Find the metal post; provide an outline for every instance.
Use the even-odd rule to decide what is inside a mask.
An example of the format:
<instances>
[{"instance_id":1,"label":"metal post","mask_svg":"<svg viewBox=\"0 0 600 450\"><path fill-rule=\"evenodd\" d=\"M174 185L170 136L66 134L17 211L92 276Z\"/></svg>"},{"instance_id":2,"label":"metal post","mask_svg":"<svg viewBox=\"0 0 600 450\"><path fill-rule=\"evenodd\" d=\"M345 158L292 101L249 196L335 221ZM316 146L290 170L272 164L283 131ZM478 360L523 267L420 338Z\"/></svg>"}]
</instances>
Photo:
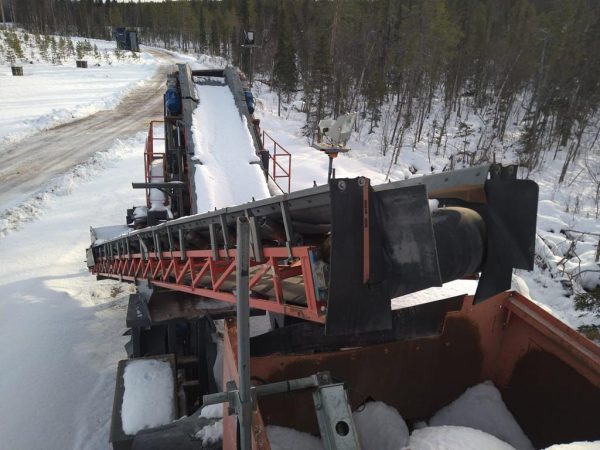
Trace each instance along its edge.
<instances>
[{"instance_id":1,"label":"metal post","mask_svg":"<svg viewBox=\"0 0 600 450\"><path fill-rule=\"evenodd\" d=\"M328 174L328 182L330 181L332 177L333 165L333 157L330 155L328 155L329 159Z\"/></svg>"},{"instance_id":2,"label":"metal post","mask_svg":"<svg viewBox=\"0 0 600 450\"><path fill-rule=\"evenodd\" d=\"M239 438L241 450L251 450L252 401L251 396L250 373L249 309L249 257L250 247L249 242L250 231L248 219L240 216L237 220L237 250L236 273L237 305L237 340L240 408L238 416L239 430L240 434Z\"/></svg>"}]
</instances>

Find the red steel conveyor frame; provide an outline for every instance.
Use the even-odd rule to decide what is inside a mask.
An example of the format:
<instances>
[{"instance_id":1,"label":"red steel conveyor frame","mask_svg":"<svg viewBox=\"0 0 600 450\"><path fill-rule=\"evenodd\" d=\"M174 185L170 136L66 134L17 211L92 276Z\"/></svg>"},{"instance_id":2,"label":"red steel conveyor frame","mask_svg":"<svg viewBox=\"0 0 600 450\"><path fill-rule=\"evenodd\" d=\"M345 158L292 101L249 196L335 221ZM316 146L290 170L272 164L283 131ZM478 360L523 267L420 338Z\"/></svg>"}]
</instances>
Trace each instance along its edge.
<instances>
[{"instance_id":1,"label":"red steel conveyor frame","mask_svg":"<svg viewBox=\"0 0 600 450\"><path fill-rule=\"evenodd\" d=\"M222 289L224 283L236 270L236 249L219 250L219 258L214 260L212 250L208 250L188 250L183 254L179 251L168 251L159 253L149 252L145 258L142 253L114 255L110 257L102 256L96 259L96 265L90 270L94 275L126 281L149 280L154 286L231 303L236 303L236 294ZM249 266L255 268L250 277L250 290L258 283L267 281L265 275L271 271L272 277L270 283L275 295L275 300L261 298L251 291L250 300L250 307L296 317L319 323L325 323L326 311L325 302L319 300L315 285L311 261L312 253L317 249L307 246L292 247L293 264L284 264L290 258L286 247L268 247L263 249L264 261L260 262L252 258ZM295 276L301 276L307 305L287 304L282 281ZM211 284L210 288L200 286L201 279L206 275L210 276Z\"/></svg>"}]
</instances>

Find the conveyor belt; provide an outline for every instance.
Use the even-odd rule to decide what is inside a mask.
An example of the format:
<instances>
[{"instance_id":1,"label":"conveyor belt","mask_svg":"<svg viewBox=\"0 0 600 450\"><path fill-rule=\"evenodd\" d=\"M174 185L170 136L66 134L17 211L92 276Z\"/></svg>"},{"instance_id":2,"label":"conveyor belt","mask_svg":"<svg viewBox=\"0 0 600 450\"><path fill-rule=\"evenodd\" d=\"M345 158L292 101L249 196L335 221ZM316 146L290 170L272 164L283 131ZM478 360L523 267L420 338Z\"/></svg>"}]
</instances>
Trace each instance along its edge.
<instances>
[{"instance_id":1,"label":"conveyor belt","mask_svg":"<svg viewBox=\"0 0 600 450\"><path fill-rule=\"evenodd\" d=\"M265 177L261 167L253 139L248 129L246 116L239 111L228 84L205 84L201 82L195 86L199 102L193 114L192 131L196 158L202 163L196 166L194 178L196 194L197 211L201 212L210 211L228 206L265 198L270 196Z\"/></svg>"},{"instance_id":2,"label":"conveyor belt","mask_svg":"<svg viewBox=\"0 0 600 450\"><path fill-rule=\"evenodd\" d=\"M327 324L327 334L357 333L388 329L391 323L390 299L477 273L482 273L476 296L477 302L510 288L512 268L530 269L533 262L537 192L537 184L526 180L504 179L499 175L487 180L488 166L421 178L419 184L409 181L371 187L366 178L332 180L330 184L202 214L177 219L93 246L88 251L88 265L94 274L130 281L149 280L156 286L232 303L236 301L233 280L235 269L235 222L241 215L250 219L252 246L251 307ZM430 213L427 197L439 199L447 206Z\"/></svg>"}]
</instances>

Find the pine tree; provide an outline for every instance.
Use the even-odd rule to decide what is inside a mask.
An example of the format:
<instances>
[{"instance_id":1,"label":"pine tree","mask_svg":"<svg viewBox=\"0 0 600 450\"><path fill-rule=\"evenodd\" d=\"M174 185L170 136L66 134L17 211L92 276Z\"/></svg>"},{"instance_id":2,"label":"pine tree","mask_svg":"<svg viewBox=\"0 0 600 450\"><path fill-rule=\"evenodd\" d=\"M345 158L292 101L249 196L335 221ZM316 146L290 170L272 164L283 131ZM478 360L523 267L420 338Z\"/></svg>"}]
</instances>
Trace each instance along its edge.
<instances>
[{"instance_id":1,"label":"pine tree","mask_svg":"<svg viewBox=\"0 0 600 450\"><path fill-rule=\"evenodd\" d=\"M9 32L6 36L6 40L9 47L11 48L16 59L23 59L24 55L22 47L20 42L19 37L15 32Z\"/></svg>"},{"instance_id":2,"label":"pine tree","mask_svg":"<svg viewBox=\"0 0 600 450\"><path fill-rule=\"evenodd\" d=\"M61 62L60 58L58 54L58 44L54 36L53 36L50 41L51 60L52 64L60 64Z\"/></svg>"},{"instance_id":3,"label":"pine tree","mask_svg":"<svg viewBox=\"0 0 600 450\"><path fill-rule=\"evenodd\" d=\"M318 129L318 122L329 115L327 108L331 89L332 69L328 43L326 35L323 32L318 39L311 67L304 82L305 95L309 106L307 114L307 121L305 133L313 139Z\"/></svg>"},{"instance_id":4,"label":"pine tree","mask_svg":"<svg viewBox=\"0 0 600 450\"><path fill-rule=\"evenodd\" d=\"M16 61L16 56L15 58L14 50L10 47L9 46L6 50L6 58L8 62L9 62L11 66L15 65Z\"/></svg>"},{"instance_id":5,"label":"pine tree","mask_svg":"<svg viewBox=\"0 0 600 450\"><path fill-rule=\"evenodd\" d=\"M73 57L75 54L75 48L72 40L70 36L69 38L68 36L66 46L67 55L71 57Z\"/></svg>"},{"instance_id":6,"label":"pine tree","mask_svg":"<svg viewBox=\"0 0 600 450\"><path fill-rule=\"evenodd\" d=\"M276 89L278 93L278 113L280 116L281 102L281 93L287 94L289 102L289 94L295 91L298 80L296 64L296 53L292 43L289 22L287 19L284 8L281 9L278 31L277 48L274 56L273 75L273 85Z\"/></svg>"},{"instance_id":7,"label":"pine tree","mask_svg":"<svg viewBox=\"0 0 600 450\"><path fill-rule=\"evenodd\" d=\"M61 59L65 59L67 55L66 54L66 46L67 48L66 40L62 35L59 39L58 44L58 50L59 58Z\"/></svg>"},{"instance_id":8,"label":"pine tree","mask_svg":"<svg viewBox=\"0 0 600 450\"><path fill-rule=\"evenodd\" d=\"M85 47L82 41L78 41L75 47L76 56L77 60L83 60L83 59L85 55Z\"/></svg>"}]
</instances>

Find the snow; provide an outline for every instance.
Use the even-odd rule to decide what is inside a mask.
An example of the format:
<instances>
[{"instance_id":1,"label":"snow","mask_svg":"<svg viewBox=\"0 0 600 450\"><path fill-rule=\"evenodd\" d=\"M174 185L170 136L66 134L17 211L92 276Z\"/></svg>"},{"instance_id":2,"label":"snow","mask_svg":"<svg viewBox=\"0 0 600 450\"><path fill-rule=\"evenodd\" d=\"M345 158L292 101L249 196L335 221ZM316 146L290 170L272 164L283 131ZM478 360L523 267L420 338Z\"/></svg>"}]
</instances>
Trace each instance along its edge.
<instances>
[{"instance_id":1,"label":"snow","mask_svg":"<svg viewBox=\"0 0 600 450\"><path fill-rule=\"evenodd\" d=\"M12 231L19 230L24 224L38 219L46 213L49 204L60 203L64 198L73 194L79 189L80 184L103 174L106 169L113 168L121 161L130 154L133 146L137 147L142 146L145 138L144 134L139 134L136 138L128 140L115 140L114 145L105 151L99 152L66 173L54 179L45 186L40 186L40 192L12 208L0 211L0 239ZM81 224L89 230L90 224L112 226L123 222L122 217L123 213L136 199L131 190L131 173L128 175L118 172L116 182L129 177L128 185L121 188L127 192L123 196L123 200L127 206L118 213L113 213L114 221L109 219L97 224L97 216L92 216L94 220ZM129 169L143 177L143 159L141 159L142 169L130 167ZM77 208L92 208L96 207L95 203L84 202ZM105 210L109 208L110 202L115 200L109 196L105 201ZM106 186L112 186L112 181L101 187L101 191L106 191ZM143 203L143 193L141 197L137 194L138 202ZM43 234L40 238L44 238L48 234ZM119 191L115 189L115 195ZM99 195L98 199L104 197Z\"/></svg>"},{"instance_id":2,"label":"snow","mask_svg":"<svg viewBox=\"0 0 600 450\"><path fill-rule=\"evenodd\" d=\"M203 445L207 445L214 444L218 442L222 439L223 428L223 424L222 420L218 420L205 426L195 434L196 438L202 441Z\"/></svg>"},{"instance_id":3,"label":"snow","mask_svg":"<svg viewBox=\"0 0 600 450\"><path fill-rule=\"evenodd\" d=\"M310 146L306 138L300 136L300 131L304 124L305 114L292 111L286 119L277 117L277 107L276 98L270 97L268 93L259 90L256 84L255 98L257 102L255 114L261 121L261 128L265 130L283 147L292 154L292 169L291 190L295 191L312 187L315 181L317 185L327 184L328 165L328 157L323 153ZM333 164L338 178L347 177L365 176L371 179L371 184L382 184L385 180L385 175L376 167L369 165L354 149L348 154L342 153L335 159Z\"/></svg>"},{"instance_id":4,"label":"snow","mask_svg":"<svg viewBox=\"0 0 600 450\"><path fill-rule=\"evenodd\" d=\"M559 444L548 447L544 450L600 450L600 441L588 442L589 441L576 442L567 444Z\"/></svg>"},{"instance_id":5,"label":"snow","mask_svg":"<svg viewBox=\"0 0 600 450\"><path fill-rule=\"evenodd\" d=\"M448 425L469 427L486 432L511 445L517 450L533 450L534 447L502 400L501 394L491 381L488 381L469 388L458 398L450 404L439 410L429 421L429 426L443 426Z\"/></svg>"},{"instance_id":6,"label":"snow","mask_svg":"<svg viewBox=\"0 0 600 450\"><path fill-rule=\"evenodd\" d=\"M236 205L265 198L270 196L260 164L249 164L258 161L251 136L247 127L246 118L240 115L234 101L233 95L227 86L197 85L196 87L199 103L193 114L193 122L192 129L196 155L202 163L195 166L195 185L197 197L197 209L199 213Z\"/></svg>"},{"instance_id":7,"label":"snow","mask_svg":"<svg viewBox=\"0 0 600 450\"><path fill-rule=\"evenodd\" d=\"M64 176L54 192L48 191L35 203L35 220L21 222L20 230L0 238L0 353L4 369L0 378L0 447L8 449L107 449L117 362L127 356L123 351L127 297L134 287L111 280L97 281L89 275L84 259L84 250L90 243L89 226L123 223L124 211L134 203L143 203L143 192L131 190L131 178L143 178L143 151L144 135L117 142L112 148L96 156Z\"/></svg>"},{"instance_id":8,"label":"snow","mask_svg":"<svg viewBox=\"0 0 600 450\"><path fill-rule=\"evenodd\" d=\"M271 425L266 427L268 439L270 444L271 450L323 450L323 446L320 439L307 433L304 433L293 429Z\"/></svg>"},{"instance_id":9,"label":"snow","mask_svg":"<svg viewBox=\"0 0 600 450\"><path fill-rule=\"evenodd\" d=\"M164 211L166 208L166 194L159 189L153 189L155 188L149 190L149 198L151 207L150 210L153 211ZM156 181L164 181L163 166L162 160L156 160L151 163L150 170L150 174L151 180Z\"/></svg>"},{"instance_id":10,"label":"snow","mask_svg":"<svg viewBox=\"0 0 600 450\"><path fill-rule=\"evenodd\" d=\"M451 297L463 295L474 295L477 287L477 280L456 280L444 284L440 287L433 287L395 298L391 300L392 309L401 309Z\"/></svg>"},{"instance_id":11,"label":"snow","mask_svg":"<svg viewBox=\"0 0 600 450\"><path fill-rule=\"evenodd\" d=\"M215 404L211 405L204 406L201 410L200 417L210 419L223 418L223 412L224 404Z\"/></svg>"},{"instance_id":12,"label":"snow","mask_svg":"<svg viewBox=\"0 0 600 450\"><path fill-rule=\"evenodd\" d=\"M485 432L466 427L452 426L440 426L436 427L429 427L415 430L411 435L409 444L405 450L502 450L514 450L514 448L508 444Z\"/></svg>"},{"instance_id":13,"label":"snow","mask_svg":"<svg viewBox=\"0 0 600 450\"><path fill-rule=\"evenodd\" d=\"M86 69L75 68L75 57L65 60L63 65L54 65L31 57L33 64L23 63L24 77L12 76L10 65L0 65L0 154L9 149L11 144L39 131L93 114L98 111L114 108L126 94L152 77L159 62L149 53L145 51L139 54L139 60L126 56L118 60L113 52L117 45L113 42L89 39L90 44L97 46L101 56L99 60L86 56L90 66ZM84 39L73 38L74 44Z\"/></svg>"},{"instance_id":14,"label":"snow","mask_svg":"<svg viewBox=\"0 0 600 450\"><path fill-rule=\"evenodd\" d=\"M174 385L173 372L169 362L151 359L146 360L134 360L127 363L124 372L124 393L121 414L123 431L128 435L132 435L143 429L164 425L173 421L175 417L174 404Z\"/></svg>"},{"instance_id":15,"label":"snow","mask_svg":"<svg viewBox=\"0 0 600 450\"><path fill-rule=\"evenodd\" d=\"M381 450L397 450L407 445L410 433L406 424L396 409L382 402L369 402L352 414L359 437L361 448L366 449L371 448Z\"/></svg>"}]
</instances>

